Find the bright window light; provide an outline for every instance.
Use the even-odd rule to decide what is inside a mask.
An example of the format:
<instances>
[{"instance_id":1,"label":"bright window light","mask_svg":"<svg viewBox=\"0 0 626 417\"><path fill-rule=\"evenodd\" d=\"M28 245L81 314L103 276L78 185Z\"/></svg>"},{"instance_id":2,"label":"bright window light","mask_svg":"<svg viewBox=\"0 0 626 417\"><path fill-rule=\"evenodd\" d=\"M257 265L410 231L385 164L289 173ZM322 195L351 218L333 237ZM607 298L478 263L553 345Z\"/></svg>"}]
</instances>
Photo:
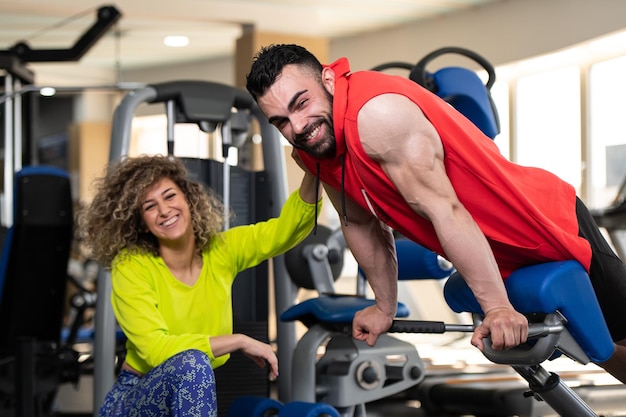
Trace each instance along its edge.
<instances>
[{"instance_id":1,"label":"bright window light","mask_svg":"<svg viewBox=\"0 0 626 417\"><path fill-rule=\"evenodd\" d=\"M184 47L188 45L189 43L189 38L186 36L168 36L164 38L164 43L166 46L173 47Z\"/></svg>"}]
</instances>

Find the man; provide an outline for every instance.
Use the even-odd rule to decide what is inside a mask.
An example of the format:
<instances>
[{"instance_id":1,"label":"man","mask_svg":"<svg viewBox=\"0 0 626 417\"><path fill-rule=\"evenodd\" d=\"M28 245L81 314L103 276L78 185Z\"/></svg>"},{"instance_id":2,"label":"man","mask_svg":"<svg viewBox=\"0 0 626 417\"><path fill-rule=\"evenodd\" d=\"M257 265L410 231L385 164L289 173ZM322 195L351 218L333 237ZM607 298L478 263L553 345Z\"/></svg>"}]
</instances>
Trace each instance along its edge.
<instances>
[{"instance_id":1,"label":"man","mask_svg":"<svg viewBox=\"0 0 626 417\"><path fill-rule=\"evenodd\" d=\"M482 350L484 337L490 336L494 349L508 349L526 341L528 333L528 320L513 309L502 282L511 272L523 266L550 261L576 259L588 270L615 345L613 357L599 365L626 384L626 286L626 268L603 238L572 186L546 171L513 164L500 154L495 144L467 119L438 97L408 79L372 71L350 72L348 60L343 58L325 67L307 50L297 45L271 45L257 53L247 80L247 88L269 120L297 150L307 168L319 176L329 197L342 217L342 229L349 248L366 275L375 295L376 304L357 313L353 321L353 336L371 345L390 327L397 306L397 265L392 229L449 259L469 285L485 313L484 321L475 330L470 343Z\"/></svg>"}]
</instances>

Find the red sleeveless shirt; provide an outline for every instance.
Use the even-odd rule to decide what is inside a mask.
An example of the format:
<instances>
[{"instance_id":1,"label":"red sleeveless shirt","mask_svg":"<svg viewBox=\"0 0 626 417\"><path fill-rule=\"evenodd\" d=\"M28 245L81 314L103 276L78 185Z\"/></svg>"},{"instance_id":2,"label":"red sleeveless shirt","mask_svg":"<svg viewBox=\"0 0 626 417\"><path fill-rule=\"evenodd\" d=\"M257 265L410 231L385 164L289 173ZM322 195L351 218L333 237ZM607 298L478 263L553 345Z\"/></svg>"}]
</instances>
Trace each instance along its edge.
<instances>
[{"instance_id":1,"label":"red sleeveless shirt","mask_svg":"<svg viewBox=\"0 0 626 417\"><path fill-rule=\"evenodd\" d=\"M337 73L333 103L333 119L337 150L335 158L328 160L317 160L299 150L302 159L313 173L317 172L316 163L320 164L320 179L341 192L406 237L446 257L431 223L413 211L378 164L368 157L362 147L358 132L357 117L362 106L375 96L389 93L400 94L410 99L419 107L438 132L444 147L444 160L446 171L459 199L472 216L488 240L504 279L519 267L550 261L576 259L588 270L591 262L591 250L587 241L578 236L578 226L575 210L576 195L573 187L548 171L514 164L502 156L494 142L480 131L474 124L444 101L409 79L373 71L350 72L348 59L342 58L329 66ZM341 184L342 169L345 176L343 188ZM345 159L345 167L341 162L341 154Z\"/></svg>"}]
</instances>

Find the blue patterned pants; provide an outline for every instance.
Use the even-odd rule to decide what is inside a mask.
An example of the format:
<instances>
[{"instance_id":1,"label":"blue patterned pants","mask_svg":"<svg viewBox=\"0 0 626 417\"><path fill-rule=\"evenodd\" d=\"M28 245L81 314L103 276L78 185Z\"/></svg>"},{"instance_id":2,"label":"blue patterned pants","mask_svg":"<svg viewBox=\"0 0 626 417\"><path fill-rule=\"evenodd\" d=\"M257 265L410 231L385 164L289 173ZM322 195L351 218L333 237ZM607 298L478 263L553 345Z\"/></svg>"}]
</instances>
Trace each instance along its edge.
<instances>
[{"instance_id":1,"label":"blue patterned pants","mask_svg":"<svg viewBox=\"0 0 626 417\"><path fill-rule=\"evenodd\" d=\"M188 350L173 356L141 377L129 371L122 370L115 384L106 397L103 404L98 413L99 417L163 417L167 416L178 417L217 417L215 377L207 355L197 350Z\"/></svg>"}]
</instances>

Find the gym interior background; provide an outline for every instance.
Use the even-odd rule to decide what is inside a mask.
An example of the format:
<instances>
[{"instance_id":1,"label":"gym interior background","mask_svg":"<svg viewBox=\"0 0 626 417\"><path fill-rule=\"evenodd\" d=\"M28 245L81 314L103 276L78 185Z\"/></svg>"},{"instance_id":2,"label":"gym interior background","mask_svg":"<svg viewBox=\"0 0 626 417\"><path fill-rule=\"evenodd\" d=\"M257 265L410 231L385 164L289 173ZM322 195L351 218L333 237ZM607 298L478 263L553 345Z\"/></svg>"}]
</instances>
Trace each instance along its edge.
<instances>
[{"instance_id":1,"label":"gym interior background","mask_svg":"<svg viewBox=\"0 0 626 417\"><path fill-rule=\"evenodd\" d=\"M107 161L113 113L125 91L97 88L101 86L144 84L186 79L211 81L242 87L242 77L259 42L296 42L309 46L328 62L343 56L349 57L353 70L368 69L385 62L400 61L414 63L433 50L445 46L460 46L477 52L495 65L497 78L492 93L500 117L501 132L495 140L503 153L516 162L548 169L574 185L582 199L592 208L603 208L613 203L626 174L626 127L623 121L623 98L626 93L626 2L615 0L499 0L420 20L404 22L369 31L330 37L297 35L245 25L236 33L230 49L216 55L192 57L181 62L142 66L126 66L113 52L107 65L92 66L80 63L35 63L27 65L35 75L36 85L64 87L81 86L78 90L58 88L57 96L36 99L30 148L31 160L55 165L68 170L72 180L72 193L77 202L90 198L90 180L101 172ZM166 152L165 119L160 109L147 106L137 112L129 154ZM422 294L417 302L410 296L405 301L424 319L451 320L453 315L442 300L438 283L413 282L406 285L410 292ZM186 157L220 157L220 149L200 131L192 127L178 127L174 155ZM78 396L69 388L61 393L60 407L70 414L90 412L89 382L84 382ZM347 291L352 288L356 267L347 260L338 287ZM297 186L298 170L287 157L289 190ZM9 27L10 6L0 4L0 27ZM244 157L253 167L263 163L255 146ZM328 204L322 222L332 229L338 226ZM74 2L68 16L85 10L90 5L85 2ZM458 57L444 57L436 65L458 65ZM3 39L0 49L5 51L20 39ZM200 10L198 14L210 22L212 12ZM115 2L122 13L130 0ZM428 339L424 345L421 355L428 355ZM460 65L475 66L471 61L461 61ZM123 36L117 45L123 48Z\"/></svg>"}]
</instances>

